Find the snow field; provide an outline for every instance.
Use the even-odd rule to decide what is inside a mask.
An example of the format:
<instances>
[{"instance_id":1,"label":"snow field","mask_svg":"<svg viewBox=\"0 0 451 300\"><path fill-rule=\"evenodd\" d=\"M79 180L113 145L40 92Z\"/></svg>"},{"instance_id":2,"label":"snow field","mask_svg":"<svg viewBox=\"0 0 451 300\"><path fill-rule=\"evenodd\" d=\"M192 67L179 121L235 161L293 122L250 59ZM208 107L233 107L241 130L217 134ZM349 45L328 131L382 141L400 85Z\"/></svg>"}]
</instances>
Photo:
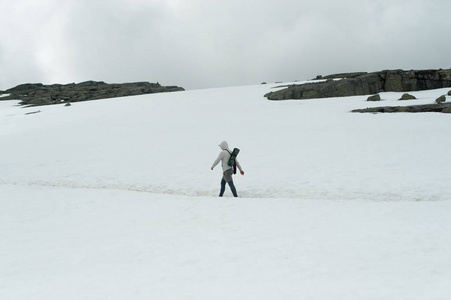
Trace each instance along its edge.
<instances>
[{"instance_id":1,"label":"snow field","mask_svg":"<svg viewBox=\"0 0 451 300\"><path fill-rule=\"evenodd\" d=\"M411 93L419 100L398 102L401 93L383 93L381 103L367 103L366 96L344 98L275 102L266 100L263 95L272 89L272 85L261 85L149 95L52 106L21 108L13 101L0 101L0 166L0 299L347 299L450 299L451 261L449 257L451 242L450 199L447 178L451 177L447 156L451 148L450 117L445 114L351 114L349 110L377 105L405 105L431 103L447 89ZM213 172L210 167L220 150L217 145L223 140L241 149L238 159L247 174L233 177L240 199L232 198L228 189L224 198L217 198L221 176L219 165Z\"/></svg>"},{"instance_id":2,"label":"snow field","mask_svg":"<svg viewBox=\"0 0 451 300\"><path fill-rule=\"evenodd\" d=\"M96 299L100 298L121 299L132 297L136 299L236 299L273 298L295 299L301 297L312 299L446 299L450 294L449 283L451 262L448 257L450 243L449 201L424 202L322 201L303 199L230 199L161 195L104 189L93 190L19 186L6 188L6 195L14 198L3 210L3 233L11 233L1 246L2 283L1 292L9 299Z\"/></svg>"},{"instance_id":3,"label":"snow field","mask_svg":"<svg viewBox=\"0 0 451 300\"><path fill-rule=\"evenodd\" d=\"M364 97L278 102L268 101L261 96L271 88L267 86L256 86L192 91L179 93L161 94L79 103L67 108L61 105L48 107L6 110L3 126L3 147L4 155L21 159L7 159L8 177L0 178L0 182L11 183L26 182L47 185L82 187L102 187L194 196L216 196L220 171L211 172L210 167L218 152L217 144L226 139L231 147L238 147L242 150L239 158L248 176L235 178L240 196L248 198L372 199L380 201L407 200L438 200L449 199L445 177L451 173L442 163L451 145L446 128L450 121L447 114L350 114L351 109L375 104L366 102ZM435 96L445 91L418 92L416 103L432 102ZM402 105L410 101L393 101L400 96L386 92L380 105ZM23 114L38 109L43 111L32 115Z\"/></svg>"}]
</instances>

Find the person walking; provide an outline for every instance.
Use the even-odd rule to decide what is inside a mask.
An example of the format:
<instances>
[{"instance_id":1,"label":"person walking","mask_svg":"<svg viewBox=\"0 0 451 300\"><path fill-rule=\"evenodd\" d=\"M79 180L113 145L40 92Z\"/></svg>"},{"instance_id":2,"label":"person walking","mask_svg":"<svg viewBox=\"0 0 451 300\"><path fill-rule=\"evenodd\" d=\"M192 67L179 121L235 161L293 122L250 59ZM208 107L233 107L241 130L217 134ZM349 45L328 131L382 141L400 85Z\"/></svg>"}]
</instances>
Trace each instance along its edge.
<instances>
[{"instance_id":1,"label":"person walking","mask_svg":"<svg viewBox=\"0 0 451 300\"><path fill-rule=\"evenodd\" d=\"M223 141L219 146L222 150L219 154L217 159L214 162L211 168L212 171L217 164L222 161L223 176L221 182L221 187L219 197L223 196L225 188L227 182L232 192L234 197L238 197L237 194L236 189L234 185L232 177L233 171L233 166L228 166L228 161L231 155L231 151L230 150L227 142ZM238 160L235 160L237 166L240 171L241 175L245 175L239 163Z\"/></svg>"}]
</instances>

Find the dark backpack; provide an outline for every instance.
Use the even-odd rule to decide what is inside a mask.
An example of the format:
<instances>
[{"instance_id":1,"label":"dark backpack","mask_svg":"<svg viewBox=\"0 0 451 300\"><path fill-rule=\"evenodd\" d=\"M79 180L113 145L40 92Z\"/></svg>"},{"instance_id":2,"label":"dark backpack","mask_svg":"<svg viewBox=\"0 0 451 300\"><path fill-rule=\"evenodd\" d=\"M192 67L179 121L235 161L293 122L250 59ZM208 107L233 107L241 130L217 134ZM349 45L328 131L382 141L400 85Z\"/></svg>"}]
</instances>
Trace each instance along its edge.
<instances>
[{"instance_id":1,"label":"dark backpack","mask_svg":"<svg viewBox=\"0 0 451 300\"><path fill-rule=\"evenodd\" d=\"M228 161L228 165L233 167L233 174L236 174L236 158L238 154L241 151L237 148L234 148L232 152L231 152L227 150L230 154L231 155Z\"/></svg>"}]
</instances>

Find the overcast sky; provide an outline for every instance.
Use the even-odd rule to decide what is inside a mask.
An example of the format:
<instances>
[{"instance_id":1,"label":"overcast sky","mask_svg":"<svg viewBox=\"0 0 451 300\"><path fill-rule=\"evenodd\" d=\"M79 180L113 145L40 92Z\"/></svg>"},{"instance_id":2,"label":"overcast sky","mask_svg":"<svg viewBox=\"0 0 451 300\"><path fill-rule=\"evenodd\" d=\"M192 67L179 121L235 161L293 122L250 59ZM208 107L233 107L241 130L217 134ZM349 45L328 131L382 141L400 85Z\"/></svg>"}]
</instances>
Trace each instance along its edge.
<instances>
[{"instance_id":1,"label":"overcast sky","mask_svg":"<svg viewBox=\"0 0 451 300\"><path fill-rule=\"evenodd\" d=\"M447 0L276 0L266 1L228 0L0 0L0 89L6 89L22 83L37 82L46 84L79 82L93 80L114 83L141 81L158 82L163 85L177 85L189 89L255 84L265 82L304 80L320 75L358 71L378 71L386 69L410 69L451 68L451 1Z\"/></svg>"}]
</instances>

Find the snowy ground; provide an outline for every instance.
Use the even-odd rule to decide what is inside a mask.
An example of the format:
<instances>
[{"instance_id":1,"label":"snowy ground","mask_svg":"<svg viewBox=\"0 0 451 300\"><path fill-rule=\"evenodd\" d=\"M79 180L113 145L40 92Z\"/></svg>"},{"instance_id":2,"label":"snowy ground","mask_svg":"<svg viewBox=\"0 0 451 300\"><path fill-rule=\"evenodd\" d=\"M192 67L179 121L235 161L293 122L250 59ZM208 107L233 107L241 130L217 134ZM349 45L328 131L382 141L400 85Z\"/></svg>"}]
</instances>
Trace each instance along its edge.
<instances>
[{"instance_id":1,"label":"snowy ground","mask_svg":"<svg viewBox=\"0 0 451 300\"><path fill-rule=\"evenodd\" d=\"M447 159L451 143L449 114L352 114L349 110L371 106L429 104L449 89L411 93L419 100L398 102L401 93L383 93L381 103L366 103L367 96L316 100L275 102L266 100L263 95L272 89L271 84L130 97L54 106L19 108L14 101L0 101L0 205L0 299L376 299L451 299L451 261L448 250L451 246L451 197L447 189L451 171ZM220 169L210 170L222 140L241 149L239 160L246 173L234 179L240 198L218 198Z\"/></svg>"}]
</instances>

